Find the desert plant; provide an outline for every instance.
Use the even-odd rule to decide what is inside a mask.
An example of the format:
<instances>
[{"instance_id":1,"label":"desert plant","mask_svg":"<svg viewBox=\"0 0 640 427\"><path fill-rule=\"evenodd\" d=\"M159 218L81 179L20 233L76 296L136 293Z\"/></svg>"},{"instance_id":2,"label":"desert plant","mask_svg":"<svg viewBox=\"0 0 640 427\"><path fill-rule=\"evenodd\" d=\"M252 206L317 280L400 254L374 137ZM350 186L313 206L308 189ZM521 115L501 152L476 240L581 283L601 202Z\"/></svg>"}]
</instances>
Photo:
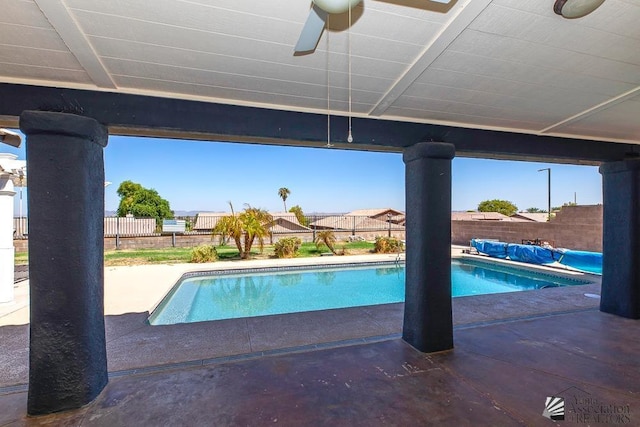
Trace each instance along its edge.
<instances>
[{"instance_id":1,"label":"desert plant","mask_svg":"<svg viewBox=\"0 0 640 427\"><path fill-rule=\"evenodd\" d=\"M317 231L314 241L318 249L323 246L327 246L327 247L333 254L337 254L334 246L337 240L332 230L323 230L321 231Z\"/></svg>"},{"instance_id":2,"label":"desert plant","mask_svg":"<svg viewBox=\"0 0 640 427\"><path fill-rule=\"evenodd\" d=\"M276 258L292 258L297 256L302 240L296 237L290 237L288 238L283 238L276 242L274 246L275 254Z\"/></svg>"},{"instance_id":3,"label":"desert plant","mask_svg":"<svg viewBox=\"0 0 640 427\"><path fill-rule=\"evenodd\" d=\"M213 235L220 235L221 239L220 245L222 246L226 245L229 237L233 239L241 254L242 252L241 247L242 225L238 215L236 215L231 202L229 202L231 210L231 214L220 218L216 224L212 232Z\"/></svg>"},{"instance_id":4,"label":"desert plant","mask_svg":"<svg viewBox=\"0 0 640 427\"><path fill-rule=\"evenodd\" d=\"M378 236L375 240L374 253L392 253L401 252L403 249L403 245L402 241L392 237L384 237Z\"/></svg>"},{"instance_id":5,"label":"desert plant","mask_svg":"<svg viewBox=\"0 0 640 427\"><path fill-rule=\"evenodd\" d=\"M245 209L239 216L243 225L244 237L244 250L241 257L246 260L249 257L251 249L256 238L259 245L260 253L262 253L264 248L264 238L269 236L269 229L273 224L273 217L265 210L252 207L248 205Z\"/></svg>"},{"instance_id":6,"label":"desert plant","mask_svg":"<svg viewBox=\"0 0 640 427\"><path fill-rule=\"evenodd\" d=\"M218 256L216 248L212 245L201 245L196 247L192 250L190 263L200 263L213 262L218 260Z\"/></svg>"},{"instance_id":7,"label":"desert plant","mask_svg":"<svg viewBox=\"0 0 640 427\"><path fill-rule=\"evenodd\" d=\"M236 214L231 203L230 204L232 214L220 218L213 231L214 235L218 234L222 236L222 241L226 242L227 235L233 239L242 259L249 259L250 252L255 241L257 238L260 248L261 253L264 246L264 238L269 235L269 228L273 223L273 218L269 213L262 209L256 208L246 205L245 210L239 214Z\"/></svg>"}]
</instances>

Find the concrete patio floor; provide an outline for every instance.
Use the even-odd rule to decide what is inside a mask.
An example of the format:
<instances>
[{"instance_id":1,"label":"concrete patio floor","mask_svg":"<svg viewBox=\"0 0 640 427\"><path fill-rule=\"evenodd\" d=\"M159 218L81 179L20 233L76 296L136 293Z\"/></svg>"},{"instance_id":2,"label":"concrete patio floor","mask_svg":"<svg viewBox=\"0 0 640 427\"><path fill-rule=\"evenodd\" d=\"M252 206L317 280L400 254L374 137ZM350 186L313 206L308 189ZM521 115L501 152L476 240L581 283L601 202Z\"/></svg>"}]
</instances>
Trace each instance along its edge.
<instances>
[{"instance_id":1,"label":"concrete patio floor","mask_svg":"<svg viewBox=\"0 0 640 427\"><path fill-rule=\"evenodd\" d=\"M640 322L600 313L597 308L599 301L584 294L599 294L599 284L454 299L455 350L433 355L421 354L400 340L403 303L293 314L165 326L148 326L145 317L180 275L176 266L146 266L106 269L105 300L109 384L95 402L80 410L42 417L26 418L26 395L28 375L28 328L23 307L0 318L0 426L9 425L302 425L416 425L433 424L456 425L548 425L553 422L541 416L546 396L564 395L569 412L571 399L593 403L590 408L573 407L581 415L595 415L596 405L621 405L629 410L630 425L640 425ZM120 294L120 302L109 301L113 293Z\"/></svg>"}]
</instances>

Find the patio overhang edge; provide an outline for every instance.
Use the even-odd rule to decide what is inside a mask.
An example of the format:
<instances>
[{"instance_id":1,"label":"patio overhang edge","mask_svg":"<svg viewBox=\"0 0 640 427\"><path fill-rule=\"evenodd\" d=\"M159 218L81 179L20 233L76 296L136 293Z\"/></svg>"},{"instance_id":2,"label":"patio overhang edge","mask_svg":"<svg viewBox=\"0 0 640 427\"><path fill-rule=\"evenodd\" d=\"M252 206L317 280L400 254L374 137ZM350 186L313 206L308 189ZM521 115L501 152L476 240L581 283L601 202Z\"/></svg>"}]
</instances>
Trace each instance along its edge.
<instances>
[{"instance_id":1,"label":"patio overhang edge","mask_svg":"<svg viewBox=\"0 0 640 427\"><path fill-rule=\"evenodd\" d=\"M214 141L268 144L304 147L321 147L327 145L327 116L322 114L290 111L112 92L0 83L0 127L17 127L19 114L26 110L67 112L90 117L107 126L111 135L145 136ZM343 116L331 116L331 142L336 148L388 152L402 152L404 148L420 142L434 141L455 144L457 157L464 157L595 165L605 162L622 160L640 155L640 147L634 144L499 131L369 118L353 117L352 123L355 139L354 143L347 143L348 118Z\"/></svg>"}]
</instances>

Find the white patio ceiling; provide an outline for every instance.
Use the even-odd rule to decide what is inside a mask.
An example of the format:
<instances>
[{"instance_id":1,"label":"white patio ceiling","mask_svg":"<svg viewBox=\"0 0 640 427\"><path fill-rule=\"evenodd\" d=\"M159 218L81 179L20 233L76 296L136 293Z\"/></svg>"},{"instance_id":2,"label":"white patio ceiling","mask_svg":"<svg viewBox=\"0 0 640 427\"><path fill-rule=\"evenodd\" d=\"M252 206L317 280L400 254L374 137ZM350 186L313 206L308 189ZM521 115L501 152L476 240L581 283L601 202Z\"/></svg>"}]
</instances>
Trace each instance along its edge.
<instances>
[{"instance_id":1,"label":"white patio ceiling","mask_svg":"<svg viewBox=\"0 0 640 427\"><path fill-rule=\"evenodd\" d=\"M450 9L425 0L395 0L388 2L365 0L352 12L351 43L352 112L354 116L619 142L640 143L640 0L608 0L591 15L572 21L553 14L553 0L457 0ZM330 18L330 25L339 29L324 32L315 54L294 57L293 49L310 9L309 0L0 0L0 82L139 94L326 114L329 94L331 114L345 115L349 112L348 32L344 30L346 15Z\"/></svg>"}]
</instances>

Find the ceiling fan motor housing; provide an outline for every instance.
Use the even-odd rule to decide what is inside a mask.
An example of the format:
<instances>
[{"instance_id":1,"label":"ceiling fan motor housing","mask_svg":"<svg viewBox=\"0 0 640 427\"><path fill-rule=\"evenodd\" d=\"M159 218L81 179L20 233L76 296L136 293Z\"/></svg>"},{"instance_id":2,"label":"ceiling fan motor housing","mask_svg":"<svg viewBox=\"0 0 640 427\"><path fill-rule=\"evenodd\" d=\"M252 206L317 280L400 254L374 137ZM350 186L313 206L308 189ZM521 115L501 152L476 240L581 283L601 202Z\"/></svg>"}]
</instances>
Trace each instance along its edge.
<instances>
[{"instance_id":1,"label":"ceiling fan motor housing","mask_svg":"<svg viewBox=\"0 0 640 427\"><path fill-rule=\"evenodd\" d=\"M556 0L553 7L555 13L569 19L580 18L587 15L592 12L605 2L603 0Z\"/></svg>"},{"instance_id":2,"label":"ceiling fan motor housing","mask_svg":"<svg viewBox=\"0 0 640 427\"><path fill-rule=\"evenodd\" d=\"M363 0L312 0L314 4L323 10L331 14L338 14L343 13L354 7Z\"/></svg>"}]
</instances>

